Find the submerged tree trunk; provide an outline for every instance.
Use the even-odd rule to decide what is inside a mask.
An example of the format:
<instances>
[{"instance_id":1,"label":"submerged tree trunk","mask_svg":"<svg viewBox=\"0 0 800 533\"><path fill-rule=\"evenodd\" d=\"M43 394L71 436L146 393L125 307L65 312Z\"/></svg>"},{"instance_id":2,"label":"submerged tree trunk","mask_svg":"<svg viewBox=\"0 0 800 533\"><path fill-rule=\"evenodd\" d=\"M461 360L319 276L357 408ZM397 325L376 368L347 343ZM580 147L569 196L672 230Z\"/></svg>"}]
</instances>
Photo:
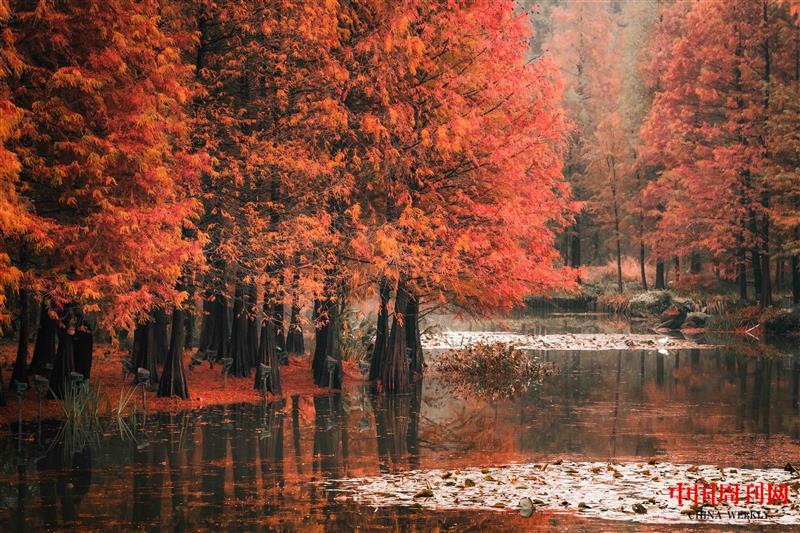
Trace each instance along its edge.
<instances>
[{"instance_id":1,"label":"submerged tree trunk","mask_svg":"<svg viewBox=\"0 0 800 533\"><path fill-rule=\"evenodd\" d=\"M409 294L409 299L406 310L405 317L404 326L406 330L406 345L410 366L410 379L414 381L422 377L424 370L424 359L421 341L419 323L419 303L417 298L414 294Z\"/></svg>"},{"instance_id":2,"label":"submerged tree trunk","mask_svg":"<svg viewBox=\"0 0 800 533\"><path fill-rule=\"evenodd\" d=\"M251 356L247 344L247 339L248 321L245 300L243 283L237 282L235 287L233 311L233 324L230 341L230 350L229 355L233 360L230 370L231 375L239 377L248 377L251 364Z\"/></svg>"},{"instance_id":3,"label":"submerged tree trunk","mask_svg":"<svg viewBox=\"0 0 800 533\"><path fill-rule=\"evenodd\" d=\"M340 340L340 327L339 306L337 301L333 296L315 302L315 349L312 364L314 383L318 386L340 389L342 385L342 374Z\"/></svg>"},{"instance_id":4,"label":"submerged tree trunk","mask_svg":"<svg viewBox=\"0 0 800 533\"><path fill-rule=\"evenodd\" d=\"M410 385L410 368L407 350L407 340L406 325L404 321L409 299L409 294L404 283L399 282L395 300L394 318L388 341L386 356L382 365L381 372L382 391L389 394L408 392Z\"/></svg>"},{"instance_id":5,"label":"submerged tree trunk","mask_svg":"<svg viewBox=\"0 0 800 533\"><path fill-rule=\"evenodd\" d=\"M27 289L20 289L19 294L20 306L19 337L16 358L11 377L11 384L15 381L22 383L27 383L27 379L28 371L27 367L29 350L28 347L30 323L29 303L30 299Z\"/></svg>"},{"instance_id":6,"label":"submerged tree trunk","mask_svg":"<svg viewBox=\"0 0 800 533\"><path fill-rule=\"evenodd\" d=\"M282 395L282 388L280 372L280 365L277 355L274 324L272 323L271 308L269 301L269 295L265 293L262 308L262 318L260 338L258 350L259 362L269 368L270 375L268 380L264 381L262 378L262 370L260 366L256 368L254 388L277 395Z\"/></svg>"},{"instance_id":7,"label":"submerged tree trunk","mask_svg":"<svg viewBox=\"0 0 800 533\"><path fill-rule=\"evenodd\" d=\"M376 328L376 337L371 356L369 377L370 381L374 381L380 378L381 374L381 366L386 353L388 342L388 325L389 321L388 314L388 304L391 296L392 286L385 280L379 284L379 305Z\"/></svg>"},{"instance_id":8,"label":"submerged tree trunk","mask_svg":"<svg viewBox=\"0 0 800 533\"><path fill-rule=\"evenodd\" d=\"M185 400L189 398L188 386L184 369L183 359L185 343L185 311L177 306L173 309L172 318L172 326L169 349L157 392L158 397L178 397Z\"/></svg>"},{"instance_id":9,"label":"submerged tree trunk","mask_svg":"<svg viewBox=\"0 0 800 533\"><path fill-rule=\"evenodd\" d=\"M149 380L151 384L158 383L158 376L156 358L153 350L152 331L152 321L151 317L147 317L147 321L137 323L134 333L132 352L132 357L133 363L136 369L142 368L150 372L150 376Z\"/></svg>"},{"instance_id":10,"label":"submerged tree trunk","mask_svg":"<svg viewBox=\"0 0 800 533\"><path fill-rule=\"evenodd\" d=\"M30 372L42 375L46 374L46 365L53 363L55 354L57 327L57 321L50 316L50 312L48 308L47 300L43 298L40 308L40 313L39 324L32 358L30 366Z\"/></svg>"},{"instance_id":11,"label":"submerged tree trunk","mask_svg":"<svg viewBox=\"0 0 800 533\"><path fill-rule=\"evenodd\" d=\"M666 286L665 281L665 266L663 261L659 260L656 264L656 275L655 288L658 290L664 290Z\"/></svg>"}]
</instances>

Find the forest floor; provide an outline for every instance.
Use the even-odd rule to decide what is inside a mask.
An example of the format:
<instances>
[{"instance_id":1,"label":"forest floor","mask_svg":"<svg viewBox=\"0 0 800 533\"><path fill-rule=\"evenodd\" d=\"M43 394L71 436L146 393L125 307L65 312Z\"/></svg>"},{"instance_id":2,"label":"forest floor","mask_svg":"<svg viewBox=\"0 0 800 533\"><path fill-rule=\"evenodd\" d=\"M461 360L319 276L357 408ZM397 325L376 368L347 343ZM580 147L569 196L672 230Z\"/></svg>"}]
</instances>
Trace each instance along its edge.
<instances>
[{"instance_id":1,"label":"forest floor","mask_svg":"<svg viewBox=\"0 0 800 533\"><path fill-rule=\"evenodd\" d=\"M188 365L190 357L187 351L185 358L187 365L186 370L190 397L187 401L176 398L157 398L154 390L147 390L147 412L174 412L217 404L256 403L263 401L261 394L253 388L253 377L241 378L229 376L226 384L221 372L221 366L216 364L212 370L206 362L190 371ZM122 394L133 387L131 375L127 375L123 381L121 361L128 353L109 345L95 345L90 384L99 386L100 393L107 405L108 412L117 405ZM310 355L291 356L288 366L281 366L283 396L323 394L329 390L315 386L312 377ZM17 422L18 406L15 395L7 389L16 353L16 343L0 343L0 376L5 390L6 406L0 406L0 427ZM364 381L355 362L345 361L343 365L345 376L345 389L360 386ZM23 403L23 418L28 421L37 419L38 404L35 391L28 390ZM63 418L62 402L50 399L43 402L43 419ZM137 403L137 412L141 412L141 393L132 396Z\"/></svg>"}]
</instances>

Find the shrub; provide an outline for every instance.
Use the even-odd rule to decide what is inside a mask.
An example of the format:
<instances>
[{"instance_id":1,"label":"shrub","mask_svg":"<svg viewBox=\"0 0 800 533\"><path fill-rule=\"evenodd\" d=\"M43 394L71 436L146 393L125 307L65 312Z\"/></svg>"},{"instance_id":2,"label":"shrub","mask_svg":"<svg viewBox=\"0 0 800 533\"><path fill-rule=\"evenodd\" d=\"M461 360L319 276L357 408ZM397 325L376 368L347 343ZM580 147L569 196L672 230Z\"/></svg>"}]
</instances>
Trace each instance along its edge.
<instances>
[{"instance_id":1,"label":"shrub","mask_svg":"<svg viewBox=\"0 0 800 533\"><path fill-rule=\"evenodd\" d=\"M434 368L439 372L446 375L459 389L463 389L496 399L503 397L512 398L526 391L535 383L540 382L544 376L557 373L558 369L553 363L547 364L535 362L531 357L529 352L518 350L516 343L479 343L463 348L451 350L440 356L434 363Z\"/></svg>"}]
</instances>

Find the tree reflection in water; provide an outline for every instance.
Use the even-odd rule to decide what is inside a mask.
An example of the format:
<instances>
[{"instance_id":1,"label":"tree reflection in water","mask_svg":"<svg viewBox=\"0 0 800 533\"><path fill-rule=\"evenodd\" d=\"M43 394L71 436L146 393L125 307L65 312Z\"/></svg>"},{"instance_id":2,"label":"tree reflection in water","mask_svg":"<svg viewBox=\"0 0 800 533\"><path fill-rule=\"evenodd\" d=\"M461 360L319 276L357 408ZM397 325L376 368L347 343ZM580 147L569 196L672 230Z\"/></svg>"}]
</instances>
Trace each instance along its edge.
<instances>
[{"instance_id":1,"label":"tree reflection in water","mask_svg":"<svg viewBox=\"0 0 800 533\"><path fill-rule=\"evenodd\" d=\"M394 395L372 395L371 401L375 419L376 437L380 472L386 472L419 468L419 423L422 393L422 380L412 383L410 394Z\"/></svg>"},{"instance_id":2,"label":"tree reflection in water","mask_svg":"<svg viewBox=\"0 0 800 533\"><path fill-rule=\"evenodd\" d=\"M640 461L654 457L675 462L746 467L782 466L800 455L800 356L761 358L723 350L698 352L614 351L592 353L546 352L541 357L561 366L562 372L512 400L489 401L484 398L459 396L436 376L429 376L406 396L369 396L365 390L290 398L266 404L217 406L176 414L151 414L145 440L128 441L112 430L97 442L69 455L60 444L48 447L59 426L43 425L44 442L23 440L23 455L17 455L15 435L0 438L4 469L0 470L0 522L16 529L150 529L159 525L176 530L217 529L306 529L321 525L331 529L427 529L441 527L515 527L514 516L453 512L436 514L408 508L364 511L336 492L338 479L414 469L448 468L581 457L602 460Z\"/></svg>"}]
</instances>

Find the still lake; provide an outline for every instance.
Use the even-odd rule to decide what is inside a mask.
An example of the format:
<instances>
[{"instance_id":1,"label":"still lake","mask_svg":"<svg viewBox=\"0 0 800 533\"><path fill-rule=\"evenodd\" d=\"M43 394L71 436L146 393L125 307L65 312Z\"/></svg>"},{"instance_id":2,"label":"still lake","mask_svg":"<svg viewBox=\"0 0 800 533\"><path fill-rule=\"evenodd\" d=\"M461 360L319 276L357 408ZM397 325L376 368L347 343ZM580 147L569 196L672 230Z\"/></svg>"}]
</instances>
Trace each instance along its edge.
<instances>
[{"instance_id":1,"label":"still lake","mask_svg":"<svg viewBox=\"0 0 800 533\"><path fill-rule=\"evenodd\" d=\"M174 414L152 413L140 418L134 437L123 437L111 421L102 437L76 450L52 442L59 424L45 422L39 442L35 423L27 424L21 455L15 433L0 435L0 523L17 530L65 529L96 530L238 530L463 529L526 529L562 527L578 530L659 528L651 524L581 518L576 509L537 513L526 519L513 510L431 510L416 506L386 506L357 501L338 489L343 479L414 470L457 469L517 463L584 461L646 462L652 460L736 468L777 468L800 459L800 349L795 346L771 347L721 336L698 339L717 345L707 349L670 350L538 351L531 356L554 364L559 371L516 397L495 399L456 389L442 376L428 375L409 396L374 399L365 387L350 388L344 393L298 396L267 404L217 406ZM637 325L596 315L554 315L483 323L447 321L446 329L507 330L525 333L624 333L637 331Z\"/></svg>"}]
</instances>

